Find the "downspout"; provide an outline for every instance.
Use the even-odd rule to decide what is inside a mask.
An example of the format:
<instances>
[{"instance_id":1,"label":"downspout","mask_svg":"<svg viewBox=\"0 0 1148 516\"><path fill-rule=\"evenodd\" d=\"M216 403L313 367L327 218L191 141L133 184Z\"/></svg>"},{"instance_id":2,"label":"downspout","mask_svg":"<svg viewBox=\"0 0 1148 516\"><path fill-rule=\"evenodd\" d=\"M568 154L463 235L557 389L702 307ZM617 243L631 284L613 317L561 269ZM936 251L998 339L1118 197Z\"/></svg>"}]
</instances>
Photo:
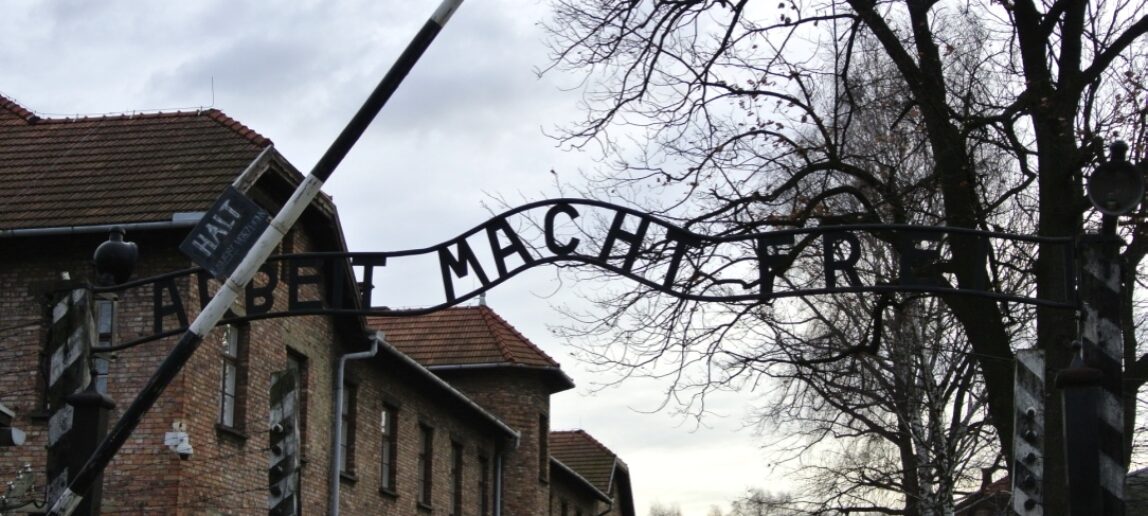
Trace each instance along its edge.
<instances>
[{"instance_id":1,"label":"downspout","mask_svg":"<svg viewBox=\"0 0 1148 516\"><path fill-rule=\"evenodd\" d=\"M333 408L334 431L332 437L332 450L329 480L329 516L338 516L340 509L340 464L342 460L342 417L341 412L343 403L345 367L347 361L364 359L373 357L377 354L380 342L385 341L384 332L376 331L371 337L371 349L363 352L349 353L341 356L337 368L335 383L335 396Z\"/></svg>"},{"instance_id":2,"label":"downspout","mask_svg":"<svg viewBox=\"0 0 1148 516\"><path fill-rule=\"evenodd\" d=\"M494 479L495 483L494 490L494 516L502 516L502 494L503 474L502 467L504 451L500 450L496 455L495 460L495 474Z\"/></svg>"},{"instance_id":3,"label":"downspout","mask_svg":"<svg viewBox=\"0 0 1148 516\"><path fill-rule=\"evenodd\" d=\"M617 463L617 459L615 459L615 463L611 471L607 486L608 490L614 487L615 476L617 472L618 467ZM610 496L610 500L605 511L596 516L607 516L613 509L616 502L615 496Z\"/></svg>"}]
</instances>

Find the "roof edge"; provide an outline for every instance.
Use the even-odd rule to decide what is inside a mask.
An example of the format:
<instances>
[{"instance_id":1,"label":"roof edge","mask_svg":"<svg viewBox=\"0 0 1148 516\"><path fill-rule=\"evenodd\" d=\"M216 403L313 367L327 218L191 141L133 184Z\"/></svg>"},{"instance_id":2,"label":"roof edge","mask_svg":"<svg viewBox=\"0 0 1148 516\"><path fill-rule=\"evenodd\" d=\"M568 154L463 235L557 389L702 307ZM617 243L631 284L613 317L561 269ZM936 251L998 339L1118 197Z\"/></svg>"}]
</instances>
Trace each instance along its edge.
<instances>
[{"instance_id":1,"label":"roof edge","mask_svg":"<svg viewBox=\"0 0 1148 516\"><path fill-rule=\"evenodd\" d=\"M555 457L551 456L550 461L552 464L557 466L566 473L572 476L587 488L594 492L600 500L609 504L613 504L614 500L591 483L591 482Z\"/></svg>"},{"instance_id":2,"label":"roof edge","mask_svg":"<svg viewBox=\"0 0 1148 516\"><path fill-rule=\"evenodd\" d=\"M4 109L9 111L26 121L29 125L42 122L66 122L91 119L128 119L146 117L157 117L194 116L205 115L212 120L236 133L258 147L265 147L271 145L272 141L258 132L226 114L221 110L216 108L200 109L185 111L160 111L144 113L136 112L108 113L96 116L84 116L53 118L47 118L41 117L10 98L0 94L0 109Z\"/></svg>"},{"instance_id":3,"label":"roof edge","mask_svg":"<svg viewBox=\"0 0 1148 516\"><path fill-rule=\"evenodd\" d=\"M259 147L265 147L271 145L272 141L239 121L232 118L218 109L212 108L204 112L209 118L230 129Z\"/></svg>"},{"instance_id":4,"label":"roof edge","mask_svg":"<svg viewBox=\"0 0 1148 516\"><path fill-rule=\"evenodd\" d=\"M553 366L560 368L560 364L552 357L535 344L508 321L487 305L480 305L474 308L478 309L487 328L491 335L498 335L497 328L501 327L509 331L533 351ZM507 362L516 363L515 358L506 343L500 338L495 338L500 351Z\"/></svg>"},{"instance_id":5,"label":"roof edge","mask_svg":"<svg viewBox=\"0 0 1148 516\"><path fill-rule=\"evenodd\" d=\"M451 371L461 371L495 369L512 369L534 371L549 374L554 377L556 384L560 388L553 392L560 392L576 387L574 381L562 370L560 366L532 366L513 362L507 363L498 362L494 363L462 364L451 364L424 366L428 371L436 373L440 371L446 372Z\"/></svg>"},{"instance_id":6,"label":"roof edge","mask_svg":"<svg viewBox=\"0 0 1148 516\"><path fill-rule=\"evenodd\" d=\"M33 124L42 119L33 112L24 107L13 100L1 94L0 95L0 109L4 109L9 111L23 119L29 124Z\"/></svg>"}]
</instances>

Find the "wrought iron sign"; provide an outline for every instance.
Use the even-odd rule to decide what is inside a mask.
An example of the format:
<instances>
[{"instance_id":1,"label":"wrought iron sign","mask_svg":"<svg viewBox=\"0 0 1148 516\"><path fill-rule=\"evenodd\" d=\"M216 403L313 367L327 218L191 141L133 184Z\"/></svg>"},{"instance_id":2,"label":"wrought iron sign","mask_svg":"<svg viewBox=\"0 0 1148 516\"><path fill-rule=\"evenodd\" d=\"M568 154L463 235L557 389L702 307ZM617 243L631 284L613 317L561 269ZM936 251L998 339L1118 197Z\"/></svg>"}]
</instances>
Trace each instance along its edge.
<instances>
[{"instance_id":1,"label":"wrought iron sign","mask_svg":"<svg viewBox=\"0 0 1148 516\"><path fill-rule=\"evenodd\" d=\"M395 316L419 315L462 303L530 268L545 264L587 264L617 273L669 295L694 301L765 302L784 297L842 293L906 291L979 296L1003 301L1050 306L1074 307L1075 299L1044 299L990 290L984 282L961 283L947 271L949 251L953 245L974 246L985 279L989 276L988 264L995 254L1005 252L1035 255L1037 244L1059 246L1068 271L1073 270L1073 241L1069 238L1046 238L956 228L900 225L841 225L722 236L701 235L636 210L592 200L560 199L531 203L503 213L446 242L426 248L392 252L307 253L272 257L247 287L244 301L223 323L291 315L344 314ZM124 347L183 332L188 325L187 307L193 298L205 306L218 286L209 272L195 268L96 290L149 295L153 303L153 333L119 345ZM381 271L404 271L417 262L424 268L429 264L440 274L440 302L413 310L388 310L386 285L375 285ZM878 277L861 263L862 254L880 249L898 261L897 277ZM357 292L349 292L349 285L358 282Z\"/></svg>"}]
</instances>

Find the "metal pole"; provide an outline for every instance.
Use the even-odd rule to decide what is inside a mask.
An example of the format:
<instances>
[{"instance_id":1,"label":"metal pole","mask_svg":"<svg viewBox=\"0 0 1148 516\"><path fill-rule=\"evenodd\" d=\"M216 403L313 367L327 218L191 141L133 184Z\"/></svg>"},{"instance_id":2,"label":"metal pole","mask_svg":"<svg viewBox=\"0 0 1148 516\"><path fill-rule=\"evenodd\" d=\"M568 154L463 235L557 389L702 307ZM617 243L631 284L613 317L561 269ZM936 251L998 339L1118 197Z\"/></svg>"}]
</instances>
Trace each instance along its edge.
<instances>
[{"instance_id":1,"label":"metal pole","mask_svg":"<svg viewBox=\"0 0 1148 516\"><path fill-rule=\"evenodd\" d=\"M306 177L224 284L220 291L195 319L173 349L92 456L46 513L51 516L69 516L114 456L130 436L143 417L193 354L208 331L214 327L301 214L387 101L463 0L443 0L358 111Z\"/></svg>"},{"instance_id":2,"label":"metal pole","mask_svg":"<svg viewBox=\"0 0 1148 516\"><path fill-rule=\"evenodd\" d=\"M1099 370L1087 365L1084 356L1096 353L1082 345L1075 350L1070 368L1058 372L1057 385L1063 392L1066 469L1069 493L1069 514L1074 515L1102 514L1102 499L1098 479L1099 467L1097 435L1098 431L1097 410L1102 374Z\"/></svg>"}]
</instances>

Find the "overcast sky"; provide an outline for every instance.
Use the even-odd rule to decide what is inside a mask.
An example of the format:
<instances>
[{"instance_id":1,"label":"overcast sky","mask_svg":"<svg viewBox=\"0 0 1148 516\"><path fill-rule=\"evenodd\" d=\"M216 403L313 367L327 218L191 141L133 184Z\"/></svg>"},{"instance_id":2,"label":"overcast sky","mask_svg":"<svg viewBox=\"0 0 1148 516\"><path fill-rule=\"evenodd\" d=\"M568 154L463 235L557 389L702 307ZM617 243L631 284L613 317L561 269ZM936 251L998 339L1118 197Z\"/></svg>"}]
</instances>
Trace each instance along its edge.
<instances>
[{"instance_id":1,"label":"overcast sky","mask_svg":"<svg viewBox=\"0 0 1148 516\"><path fill-rule=\"evenodd\" d=\"M188 2L3 0L0 92L43 117L216 107L274 141L277 149L302 171L308 171L437 5L437 0L376 0L241 2L221 0ZM489 219L493 196L510 199L512 204L557 196L556 181L576 181L579 171L596 167L591 155L559 149L543 132L579 119L577 78L534 74L546 61L546 49L537 23L546 13L546 2L531 0L472 0L464 4L323 190L334 197L351 251L390 251L424 247L447 240ZM535 268L488 293L487 304L562 364L579 387L552 398L552 429L585 429L623 458L630 468L639 516L654 502L680 506L686 516L704 516L712 504L724 509L748 487L781 488L780 478L770 478L766 457L749 430L739 430L752 393L718 399L709 407L719 412L698 426L665 413L644 413L656 407L665 386L634 382L595 393L593 387L614 377L590 371L571 356L572 350L550 334L547 326L565 323L553 304L577 304L576 287L558 282L553 271ZM393 288L412 297L388 298L403 306L419 305L419 291L441 291L440 278L430 275Z\"/></svg>"}]
</instances>

